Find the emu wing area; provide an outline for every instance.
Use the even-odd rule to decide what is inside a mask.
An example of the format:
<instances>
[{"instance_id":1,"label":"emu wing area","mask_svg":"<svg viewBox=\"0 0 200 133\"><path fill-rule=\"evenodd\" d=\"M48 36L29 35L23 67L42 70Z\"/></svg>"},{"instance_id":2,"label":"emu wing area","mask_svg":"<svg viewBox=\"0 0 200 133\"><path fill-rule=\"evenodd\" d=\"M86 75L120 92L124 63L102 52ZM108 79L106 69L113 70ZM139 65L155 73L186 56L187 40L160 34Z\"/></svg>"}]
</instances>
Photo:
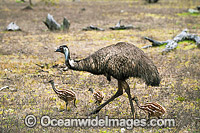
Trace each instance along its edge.
<instances>
[{"instance_id":1,"label":"emu wing area","mask_svg":"<svg viewBox=\"0 0 200 133\"><path fill-rule=\"evenodd\" d=\"M108 77L111 76L119 80L125 80L130 77L138 77L143 79L146 81L147 85L159 85L160 80L159 75L157 69L151 60L146 56L144 52L137 47L132 44L127 43L123 42L119 42L119 43L105 47L99 50L85 59L84 60L87 65L88 71L94 74L103 74Z\"/></svg>"}]
</instances>

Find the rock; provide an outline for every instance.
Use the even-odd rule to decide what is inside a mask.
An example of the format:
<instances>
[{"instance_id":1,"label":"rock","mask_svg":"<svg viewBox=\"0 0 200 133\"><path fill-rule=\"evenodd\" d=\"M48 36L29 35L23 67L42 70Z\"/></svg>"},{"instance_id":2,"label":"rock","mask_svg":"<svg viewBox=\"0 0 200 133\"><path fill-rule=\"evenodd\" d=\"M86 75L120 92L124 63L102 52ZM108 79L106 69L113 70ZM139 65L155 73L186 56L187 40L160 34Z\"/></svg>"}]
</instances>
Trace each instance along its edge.
<instances>
[{"instance_id":1,"label":"rock","mask_svg":"<svg viewBox=\"0 0 200 133\"><path fill-rule=\"evenodd\" d=\"M63 30L69 30L70 24L70 23L64 16L63 23Z\"/></svg>"},{"instance_id":2,"label":"rock","mask_svg":"<svg viewBox=\"0 0 200 133\"><path fill-rule=\"evenodd\" d=\"M59 25L54 19L52 15L48 14L46 18L46 21L43 21L45 25L46 25L48 29L52 31L59 30L61 29L60 23Z\"/></svg>"},{"instance_id":3,"label":"rock","mask_svg":"<svg viewBox=\"0 0 200 133\"><path fill-rule=\"evenodd\" d=\"M55 21L52 15L48 14L46 18L46 21L43 21L43 22L47 27L50 31L63 30L69 30L70 24L70 23L64 16L63 23L62 25L61 25Z\"/></svg>"},{"instance_id":4,"label":"rock","mask_svg":"<svg viewBox=\"0 0 200 133\"><path fill-rule=\"evenodd\" d=\"M21 31L20 27L13 22L12 22L7 26L6 30L9 31Z\"/></svg>"}]
</instances>

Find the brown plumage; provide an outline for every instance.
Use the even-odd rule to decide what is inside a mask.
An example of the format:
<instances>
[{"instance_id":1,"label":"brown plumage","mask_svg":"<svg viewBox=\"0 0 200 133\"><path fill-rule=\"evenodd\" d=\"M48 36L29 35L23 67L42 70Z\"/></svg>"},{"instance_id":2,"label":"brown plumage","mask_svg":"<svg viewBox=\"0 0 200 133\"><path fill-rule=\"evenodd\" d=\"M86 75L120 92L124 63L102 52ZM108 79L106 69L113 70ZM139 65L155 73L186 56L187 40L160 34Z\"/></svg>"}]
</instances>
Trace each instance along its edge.
<instances>
[{"instance_id":1,"label":"brown plumage","mask_svg":"<svg viewBox=\"0 0 200 133\"><path fill-rule=\"evenodd\" d=\"M53 89L60 99L64 100L66 103L66 111L67 109L68 102L73 100L74 102L74 106L76 107L75 103L76 101L76 96L75 92L74 92L71 90L66 89L64 90L60 90L56 89L55 84L54 86L54 82L55 81L51 80L48 82L51 83Z\"/></svg>"},{"instance_id":2,"label":"brown plumage","mask_svg":"<svg viewBox=\"0 0 200 133\"><path fill-rule=\"evenodd\" d=\"M103 93L100 91L94 91L94 89L93 88L89 88L88 92L89 91L91 91L93 95L94 98L99 105L102 101L104 97Z\"/></svg>"},{"instance_id":3,"label":"brown plumage","mask_svg":"<svg viewBox=\"0 0 200 133\"><path fill-rule=\"evenodd\" d=\"M129 86L126 81L129 77L135 77L143 79L146 83L147 85L158 86L160 82L160 79L159 74L156 67L150 59L146 56L144 52L137 47L132 44L124 42L119 42L119 43L108 46L101 49L92 54L84 59L80 60L74 60L70 59L70 53L69 48L65 45L59 47L55 52L60 52L64 54L65 56L65 62L68 67L73 70L81 71L85 71L98 75L105 75L109 81L111 80L111 76L116 79L118 80L118 90L115 95L114 95L108 100L95 109L91 114L94 114L98 112L107 104L112 101L116 98L123 94L123 89L125 89L125 91L128 95L132 113L134 114L134 108L133 103L131 99L130 89Z\"/></svg>"},{"instance_id":4,"label":"brown plumage","mask_svg":"<svg viewBox=\"0 0 200 133\"><path fill-rule=\"evenodd\" d=\"M148 118L150 119L150 117L155 117L160 118L166 111L164 107L157 103L148 102L144 104L146 105L141 106L138 102L138 98L137 97L133 97L132 100L134 100L139 108L144 111L144 112L148 114Z\"/></svg>"}]
</instances>

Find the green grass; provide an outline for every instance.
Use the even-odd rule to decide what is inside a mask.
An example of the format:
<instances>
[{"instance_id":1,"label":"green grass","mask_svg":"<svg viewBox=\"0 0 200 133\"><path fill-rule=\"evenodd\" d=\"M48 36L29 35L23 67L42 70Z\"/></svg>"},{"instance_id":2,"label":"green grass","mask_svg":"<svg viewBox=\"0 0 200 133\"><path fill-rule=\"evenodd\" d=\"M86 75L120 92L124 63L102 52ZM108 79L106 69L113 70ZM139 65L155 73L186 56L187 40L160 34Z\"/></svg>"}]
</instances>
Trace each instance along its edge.
<instances>
[{"instance_id":1,"label":"green grass","mask_svg":"<svg viewBox=\"0 0 200 133\"><path fill-rule=\"evenodd\" d=\"M179 44L194 44L195 42L191 40L185 40L178 43Z\"/></svg>"},{"instance_id":2,"label":"green grass","mask_svg":"<svg viewBox=\"0 0 200 133\"><path fill-rule=\"evenodd\" d=\"M200 16L200 13L193 13L185 12L183 13L179 13L176 15L181 16Z\"/></svg>"},{"instance_id":3,"label":"green grass","mask_svg":"<svg viewBox=\"0 0 200 133\"><path fill-rule=\"evenodd\" d=\"M20 0L17 0L14 2L19 3L24 3L24 2Z\"/></svg>"},{"instance_id":4,"label":"green grass","mask_svg":"<svg viewBox=\"0 0 200 133\"><path fill-rule=\"evenodd\" d=\"M183 97L179 97L181 96L178 97L175 99L181 102L185 101L185 98Z\"/></svg>"}]
</instances>

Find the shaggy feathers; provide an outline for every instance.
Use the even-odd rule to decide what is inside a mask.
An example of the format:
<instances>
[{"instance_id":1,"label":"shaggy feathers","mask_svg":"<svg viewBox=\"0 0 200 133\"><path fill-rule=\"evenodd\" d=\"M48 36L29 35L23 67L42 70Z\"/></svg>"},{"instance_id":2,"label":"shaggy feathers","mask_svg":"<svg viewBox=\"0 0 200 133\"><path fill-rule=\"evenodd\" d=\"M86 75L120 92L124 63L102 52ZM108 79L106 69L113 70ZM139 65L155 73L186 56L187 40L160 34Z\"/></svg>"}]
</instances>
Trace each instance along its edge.
<instances>
[{"instance_id":1,"label":"shaggy feathers","mask_svg":"<svg viewBox=\"0 0 200 133\"><path fill-rule=\"evenodd\" d=\"M160 82L160 79L159 74L156 67L150 59L146 56L144 52L137 47L129 43L121 42L119 42L119 43L105 47L99 50L86 58L82 60L74 61L74 66L71 66L70 63L66 63L70 69L81 71L86 71L98 75L102 74L106 76L109 81L111 76L119 80L125 80L129 78L130 77L136 77L141 78L145 81L147 85L158 86Z\"/></svg>"}]
</instances>

